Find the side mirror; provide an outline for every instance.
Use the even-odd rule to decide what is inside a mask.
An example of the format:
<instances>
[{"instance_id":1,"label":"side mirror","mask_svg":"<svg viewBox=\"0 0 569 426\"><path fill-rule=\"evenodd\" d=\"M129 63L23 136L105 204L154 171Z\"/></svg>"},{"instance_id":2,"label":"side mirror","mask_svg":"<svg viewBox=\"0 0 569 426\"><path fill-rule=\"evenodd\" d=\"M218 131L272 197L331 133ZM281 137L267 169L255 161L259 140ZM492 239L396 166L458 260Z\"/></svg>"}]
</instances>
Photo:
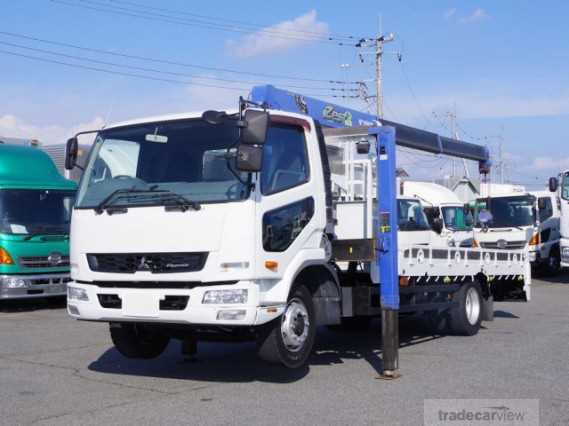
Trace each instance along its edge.
<instances>
[{"instance_id":1,"label":"side mirror","mask_svg":"<svg viewBox=\"0 0 569 426\"><path fill-rule=\"evenodd\" d=\"M257 172L261 171L262 167L263 155L263 145L253 145L240 143L237 149L236 164L237 170L247 172Z\"/></svg>"},{"instance_id":2,"label":"side mirror","mask_svg":"<svg viewBox=\"0 0 569 426\"><path fill-rule=\"evenodd\" d=\"M486 225L493 220L493 215L487 210L481 210L478 215L478 220L482 225Z\"/></svg>"},{"instance_id":3,"label":"side mirror","mask_svg":"<svg viewBox=\"0 0 569 426\"><path fill-rule=\"evenodd\" d=\"M268 113L264 111L250 110L246 110L244 116L245 126L241 129L240 142L241 144L250 145L262 145L266 142L270 118Z\"/></svg>"},{"instance_id":4,"label":"side mirror","mask_svg":"<svg viewBox=\"0 0 569 426\"><path fill-rule=\"evenodd\" d=\"M441 234L443 229L443 225L442 221L440 217L438 217L434 219L432 224L432 228L437 234Z\"/></svg>"},{"instance_id":5,"label":"side mirror","mask_svg":"<svg viewBox=\"0 0 569 426\"><path fill-rule=\"evenodd\" d=\"M545 198L539 198L538 201L538 209L540 210L544 210L546 207L546 203Z\"/></svg>"},{"instance_id":6,"label":"side mirror","mask_svg":"<svg viewBox=\"0 0 569 426\"><path fill-rule=\"evenodd\" d=\"M65 169L70 170L75 169L78 154L79 146L77 137L73 137L68 140L66 145L65 160Z\"/></svg>"},{"instance_id":7,"label":"side mirror","mask_svg":"<svg viewBox=\"0 0 569 426\"><path fill-rule=\"evenodd\" d=\"M550 177L548 184L550 193L551 192L556 192L558 188L559 184L559 182L557 178L555 177Z\"/></svg>"},{"instance_id":8,"label":"side mirror","mask_svg":"<svg viewBox=\"0 0 569 426\"><path fill-rule=\"evenodd\" d=\"M360 154L368 154L370 151L370 143L369 141L364 139L365 140L358 141L356 144L357 153Z\"/></svg>"}]
</instances>

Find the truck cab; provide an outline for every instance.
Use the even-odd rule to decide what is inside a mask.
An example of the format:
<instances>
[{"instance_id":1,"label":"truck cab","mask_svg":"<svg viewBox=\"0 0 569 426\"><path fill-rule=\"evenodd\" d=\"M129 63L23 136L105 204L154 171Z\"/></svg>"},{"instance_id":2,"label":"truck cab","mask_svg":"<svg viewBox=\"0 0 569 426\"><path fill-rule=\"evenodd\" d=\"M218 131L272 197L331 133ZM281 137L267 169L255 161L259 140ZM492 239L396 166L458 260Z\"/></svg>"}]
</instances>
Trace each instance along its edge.
<instances>
[{"instance_id":1,"label":"truck cab","mask_svg":"<svg viewBox=\"0 0 569 426\"><path fill-rule=\"evenodd\" d=\"M475 226L475 238L481 247L495 249L527 249L532 269L551 275L556 274L560 268L560 251L559 247L560 229L560 213L556 196L545 191L527 192L523 187L515 191L499 192L495 195L477 199L476 204L477 219L481 210L487 210L491 215L491 220L484 225L478 219Z\"/></svg>"},{"instance_id":2,"label":"truck cab","mask_svg":"<svg viewBox=\"0 0 569 426\"><path fill-rule=\"evenodd\" d=\"M36 148L4 144L0 145L0 299L16 299L58 296L66 296L66 284L69 280L69 228L76 187L74 183L63 178L58 172L48 155Z\"/></svg>"},{"instance_id":3,"label":"truck cab","mask_svg":"<svg viewBox=\"0 0 569 426\"><path fill-rule=\"evenodd\" d=\"M404 180L401 183L403 194L417 198L423 203L425 212L429 223L435 234L432 242L434 246L455 247L472 247L473 243L473 219L469 209L461 202L456 194L449 189L435 183Z\"/></svg>"}]
</instances>

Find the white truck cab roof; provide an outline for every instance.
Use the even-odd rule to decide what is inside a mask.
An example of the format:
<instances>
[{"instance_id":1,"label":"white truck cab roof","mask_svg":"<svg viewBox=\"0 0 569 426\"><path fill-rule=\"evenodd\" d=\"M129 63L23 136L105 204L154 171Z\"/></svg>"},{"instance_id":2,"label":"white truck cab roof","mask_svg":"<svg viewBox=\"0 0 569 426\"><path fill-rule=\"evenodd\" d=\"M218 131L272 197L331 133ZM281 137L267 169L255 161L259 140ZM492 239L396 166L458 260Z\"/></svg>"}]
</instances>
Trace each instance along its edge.
<instances>
[{"instance_id":1,"label":"white truck cab roof","mask_svg":"<svg viewBox=\"0 0 569 426\"><path fill-rule=\"evenodd\" d=\"M423 204L427 206L458 205L463 205L463 204L455 193L448 188L438 184L430 182L410 181L402 181L403 193L406 196L418 198L422 201Z\"/></svg>"}]
</instances>

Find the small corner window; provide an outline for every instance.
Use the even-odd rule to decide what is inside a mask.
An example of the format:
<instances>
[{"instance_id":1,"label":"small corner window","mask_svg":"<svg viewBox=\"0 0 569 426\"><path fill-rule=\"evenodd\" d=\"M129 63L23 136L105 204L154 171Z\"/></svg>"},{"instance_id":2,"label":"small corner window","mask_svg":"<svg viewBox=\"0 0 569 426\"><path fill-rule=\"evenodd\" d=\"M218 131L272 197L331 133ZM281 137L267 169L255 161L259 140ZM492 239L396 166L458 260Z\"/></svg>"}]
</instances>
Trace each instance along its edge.
<instances>
[{"instance_id":1,"label":"small corner window","mask_svg":"<svg viewBox=\"0 0 569 426\"><path fill-rule=\"evenodd\" d=\"M282 191L302 184L308 181L309 177L309 165L304 132L303 128L288 126L272 126L269 130L267 141L264 147L263 164L261 175L261 190L262 194L267 195Z\"/></svg>"},{"instance_id":2,"label":"small corner window","mask_svg":"<svg viewBox=\"0 0 569 426\"><path fill-rule=\"evenodd\" d=\"M552 204L551 199L550 197L544 197L540 199L540 204L542 204L543 208L539 210L539 214L540 222L542 222L548 219L553 216L553 208Z\"/></svg>"}]
</instances>

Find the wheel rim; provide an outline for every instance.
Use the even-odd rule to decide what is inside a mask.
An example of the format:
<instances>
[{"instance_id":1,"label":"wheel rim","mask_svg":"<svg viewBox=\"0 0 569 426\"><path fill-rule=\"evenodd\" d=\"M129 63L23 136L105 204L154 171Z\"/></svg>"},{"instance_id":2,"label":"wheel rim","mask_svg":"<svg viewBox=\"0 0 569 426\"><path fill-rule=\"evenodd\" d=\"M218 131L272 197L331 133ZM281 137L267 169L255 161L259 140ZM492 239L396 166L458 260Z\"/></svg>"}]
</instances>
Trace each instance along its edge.
<instances>
[{"instance_id":1,"label":"wheel rim","mask_svg":"<svg viewBox=\"0 0 569 426\"><path fill-rule=\"evenodd\" d=\"M480 314L481 308L479 295L475 288L471 287L467 290L465 308L468 322L472 325L475 325L478 321Z\"/></svg>"},{"instance_id":2,"label":"wheel rim","mask_svg":"<svg viewBox=\"0 0 569 426\"><path fill-rule=\"evenodd\" d=\"M281 333L283 341L287 349L292 352L299 352L303 347L307 340L310 328L310 322L307 308L300 299L294 298L289 302L285 311L282 317L281 328Z\"/></svg>"}]
</instances>

